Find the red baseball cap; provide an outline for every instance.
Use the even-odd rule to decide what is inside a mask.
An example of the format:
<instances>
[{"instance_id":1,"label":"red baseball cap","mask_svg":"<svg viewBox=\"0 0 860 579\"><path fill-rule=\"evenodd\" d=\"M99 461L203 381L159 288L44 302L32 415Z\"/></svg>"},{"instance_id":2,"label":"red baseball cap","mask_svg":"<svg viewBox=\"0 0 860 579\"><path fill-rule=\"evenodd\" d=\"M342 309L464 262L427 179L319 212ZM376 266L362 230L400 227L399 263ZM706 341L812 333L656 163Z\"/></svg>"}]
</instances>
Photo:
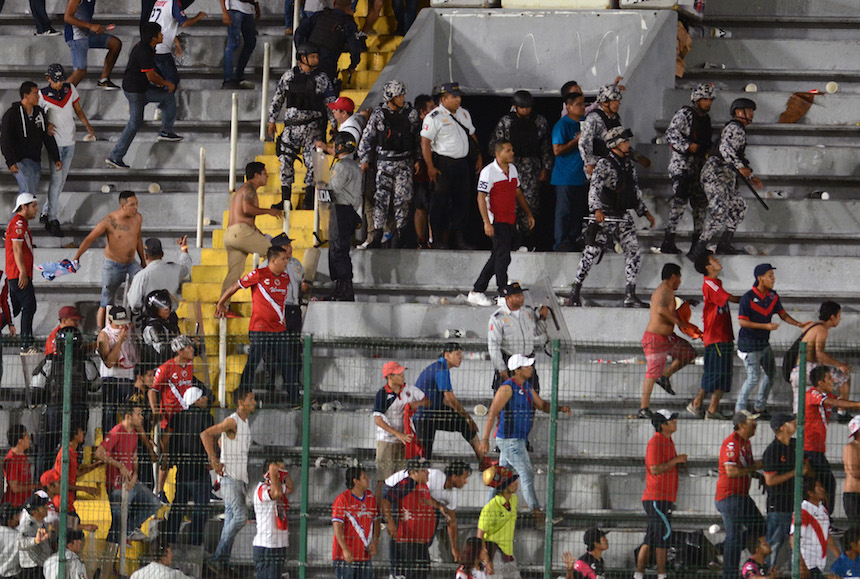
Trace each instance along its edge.
<instances>
[{"instance_id":1,"label":"red baseball cap","mask_svg":"<svg viewBox=\"0 0 860 579\"><path fill-rule=\"evenodd\" d=\"M77 310L74 306L65 306L59 309L59 319L83 319L83 317Z\"/></svg>"},{"instance_id":2,"label":"red baseball cap","mask_svg":"<svg viewBox=\"0 0 860 579\"><path fill-rule=\"evenodd\" d=\"M41 475L40 480L41 485L46 487L50 485L55 483L60 480L60 476L55 469L51 469L46 471Z\"/></svg>"},{"instance_id":3,"label":"red baseball cap","mask_svg":"<svg viewBox=\"0 0 860 579\"><path fill-rule=\"evenodd\" d=\"M349 112L353 112L355 109L355 104L353 100L349 97L341 96L335 101L326 105L332 110L339 110Z\"/></svg>"},{"instance_id":4,"label":"red baseball cap","mask_svg":"<svg viewBox=\"0 0 860 579\"><path fill-rule=\"evenodd\" d=\"M387 378L390 374L398 374L402 373L407 369L395 361L389 361L384 364L382 372L383 378Z\"/></svg>"}]
</instances>

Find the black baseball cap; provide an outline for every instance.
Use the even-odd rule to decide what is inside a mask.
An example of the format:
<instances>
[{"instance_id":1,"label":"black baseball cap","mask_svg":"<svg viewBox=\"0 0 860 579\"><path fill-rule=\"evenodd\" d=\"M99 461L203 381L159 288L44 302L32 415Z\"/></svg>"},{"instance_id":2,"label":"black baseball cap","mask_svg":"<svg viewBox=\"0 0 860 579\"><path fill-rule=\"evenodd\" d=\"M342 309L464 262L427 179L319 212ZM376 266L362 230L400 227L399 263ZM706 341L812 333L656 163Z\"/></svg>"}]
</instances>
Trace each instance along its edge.
<instances>
[{"instance_id":1,"label":"black baseball cap","mask_svg":"<svg viewBox=\"0 0 860 579\"><path fill-rule=\"evenodd\" d=\"M783 413L776 413L771 417L770 421L770 425L772 430L776 431L780 428L785 424L789 422L793 421L797 418L795 414Z\"/></svg>"},{"instance_id":2,"label":"black baseball cap","mask_svg":"<svg viewBox=\"0 0 860 579\"><path fill-rule=\"evenodd\" d=\"M595 543L599 543L603 537L605 537L608 533L604 531L597 527L591 527L585 531L583 539L588 551L592 549Z\"/></svg>"},{"instance_id":3,"label":"black baseball cap","mask_svg":"<svg viewBox=\"0 0 860 579\"><path fill-rule=\"evenodd\" d=\"M49 501L47 497L42 495L38 493L33 493L29 498L25 504L24 507L30 514L37 509L48 505Z\"/></svg>"},{"instance_id":4,"label":"black baseball cap","mask_svg":"<svg viewBox=\"0 0 860 579\"><path fill-rule=\"evenodd\" d=\"M763 263L765 264L760 264L755 267L754 272L754 276L756 279L760 276L765 275L768 271L777 269L769 263Z\"/></svg>"},{"instance_id":5,"label":"black baseball cap","mask_svg":"<svg viewBox=\"0 0 860 579\"><path fill-rule=\"evenodd\" d=\"M441 85L439 92L440 95L444 95L449 94L453 96L462 96L463 94L460 89L459 82L452 82L450 83L445 83Z\"/></svg>"},{"instance_id":6,"label":"black baseball cap","mask_svg":"<svg viewBox=\"0 0 860 579\"><path fill-rule=\"evenodd\" d=\"M514 282L505 286L501 291L501 296L506 297L519 294L523 294L524 290L518 282Z\"/></svg>"},{"instance_id":7,"label":"black baseball cap","mask_svg":"<svg viewBox=\"0 0 860 579\"><path fill-rule=\"evenodd\" d=\"M680 413L676 412L672 412L666 409L662 409L653 413L651 419L652 424L657 431L659 431L662 425L667 423L671 420L677 419Z\"/></svg>"},{"instance_id":8,"label":"black baseball cap","mask_svg":"<svg viewBox=\"0 0 860 579\"><path fill-rule=\"evenodd\" d=\"M145 254L152 256L163 256L163 250L162 245L160 240L156 238L149 238L145 241L144 248Z\"/></svg>"},{"instance_id":9,"label":"black baseball cap","mask_svg":"<svg viewBox=\"0 0 860 579\"><path fill-rule=\"evenodd\" d=\"M276 246L285 247L291 244L293 240L285 233L281 233L271 239L271 245Z\"/></svg>"},{"instance_id":10,"label":"black baseball cap","mask_svg":"<svg viewBox=\"0 0 860 579\"><path fill-rule=\"evenodd\" d=\"M426 458L422 457L417 457L408 460L406 468L407 471L422 470L426 470L430 468L431 464Z\"/></svg>"}]
</instances>

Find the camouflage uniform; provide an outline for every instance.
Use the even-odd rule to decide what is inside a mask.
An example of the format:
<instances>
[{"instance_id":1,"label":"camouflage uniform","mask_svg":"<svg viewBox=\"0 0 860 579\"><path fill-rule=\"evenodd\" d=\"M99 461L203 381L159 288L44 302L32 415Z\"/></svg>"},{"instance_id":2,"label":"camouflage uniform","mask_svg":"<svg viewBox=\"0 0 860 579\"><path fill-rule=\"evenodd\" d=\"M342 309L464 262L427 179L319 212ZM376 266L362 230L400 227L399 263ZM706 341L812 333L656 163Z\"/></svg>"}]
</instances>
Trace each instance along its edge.
<instances>
[{"instance_id":1,"label":"camouflage uniform","mask_svg":"<svg viewBox=\"0 0 860 579\"><path fill-rule=\"evenodd\" d=\"M700 176L708 152L711 146L712 134L710 116L706 113L701 113L692 106L684 106L675 113L666 132L666 139L672 150L668 171L673 183L673 196L670 201L669 215L665 232L674 234L688 202L692 210L694 236L698 237L702 231L709 202L701 186ZM694 142L700 147L696 153L690 153L689 148Z\"/></svg>"},{"instance_id":2,"label":"camouflage uniform","mask_svg":"<svg viewBox=\"0 0 860 579\"><path fill-rule=\"evenodd\" d=\"M732 120L723 129L718 146L708 159L701 173L701 183L708 200L708 213L701 239L711 251L715 248L723 230L733 233L743 219L747 205L738 192L737 174L734 169L740 170L750 165L745 157L746 137L745 127L740 121Z\"/></svg>"},{"instance_id":3,"label":"camouflage uniform","mask_svg":"<svg viewBox=\"0 0 860 579\"><path fill-rule=\"evenodd\" d=\"M496 141L503 139L511 141L515 153L514 164L518 169L519 183L533 216L537 221L540 210L540 187L539 178L541 170L546 170L548 174L552 171L554 159L550 142L550 129L546 118L533 112L529 118L520 118L513 110L500 119L496 126L489 143L489 152L493 154ZM522 232L529 232L527 215L517 206L517 227Z\"/></svg>"},{"instance_id":4,"label":"camouflage uniform","mask_svg":"<svg viewBox=\"0 0 860 579\"><path fill-rule=\"evenodd\" d=\"M413 169L420 141L419 136L421 122L419 112L408 103L397 112L392 112L387 103L376 108L371 115L364 130L358 151L360 163L369 163L372 153L376 152L376 190L373 201L373 229L383 229L390 207L393 201L396 227L400 231L407 226L410 206L413 194Z\"/></svg>"},{"instance_id":5,"label":"camouflage uniform","mask_svg":"<svg viewBox=\"0 0 860 579\"><path fill-rule=\"evenodd\" d=\"M622 126L620 115L615 115L611 116L599 107L587 115L581 124L581 133L579 143L579 149L585 166L596 165L599 160L606 152L600 149L605 148L604 140L609 129Z\"/></svg>"},{"instance_id":6,"label":"camouflage uniform","mask_svg":"<svg viewBox=\"0 0 860 579\"><path fill-rule=\"evenodd\" d=\"M282 190L289 191L294 181L294 163L301 152L306 168L305 183L307 187L313 187L313 152L316 141L324 141L327 114L333 126L337 124L326 105L337 100L331 82L325 74L316 70L306 74L301 71L300 66L286 71L279 81L268 112L269 122L274 124L282 107L285 107L284 116L285 126L277 144Z\"/></svg>"},{"instance_id":7,"label":"camouflage uniform","mask_svg":"<svg viewBox=\"0 0 860 579\"><path fill-rule=\"evenodd\" d=\"M634 221L628 210L619 211L612 208L607 202L604 191L617 191L623 184L621 168L628 176L632 176L632 186L635 193L635 210L638 216L644 216L647 212L638 183L638 177L632 161L628 158L621 158L611 152L607 157L600 159L597 163L591 180L589 192L589 209L592 214L601 209L607 217L623 218L623 223L602 223L593 241L584 249L575 277L575 282L581 285L584 281L598 256L602 247L610 236L615 236L623 248L625 256L625 275L628 286L635 285L640 267L641 259Z\"/></svg>"}]
</instances>

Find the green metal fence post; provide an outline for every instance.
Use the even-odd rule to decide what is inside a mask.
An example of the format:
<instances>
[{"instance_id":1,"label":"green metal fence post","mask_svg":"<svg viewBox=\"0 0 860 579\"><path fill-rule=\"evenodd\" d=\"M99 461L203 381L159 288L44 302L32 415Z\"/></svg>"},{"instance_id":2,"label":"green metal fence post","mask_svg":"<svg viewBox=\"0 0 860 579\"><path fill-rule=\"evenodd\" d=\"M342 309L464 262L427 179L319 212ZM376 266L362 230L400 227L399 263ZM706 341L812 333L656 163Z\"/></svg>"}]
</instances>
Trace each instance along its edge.
<instances>
[{"instance_id":1,"label":"green metal fence post","mask_svg":"<svg viewBox=\"0 0 860 579\"><path fill-rule=\"evenodd\" d=\"M544 579L550 579L552 567L553 549L554 488L555 476L557 426L559 370L560 348L560 340L554 340L552 344L552 370L550 408L549 442L548 451L548 484L546 512L544 558Z\"/></svg>"},{"instance_id":2,"label":"green metal fence post","mask_svg":"<svg viewBox=\"0 0 860 579\"><path fill-rule=\"evenodd\" d=\"M301 476L301 497L299 571L299 579L305 579L307 572L308 528L308 521L309 501L308 497L309 481L310 437L311 391L311 367L312 335L306 335L304 340L303 363L303 399L302 422L302 453Z\"/></svg>"},{"instance_id":3,"label":"green metal fence post","mask_svg":"<svg viewBox=\"0 0 860 579\"><path fill-rule=\"evenodd\" d=\"M69 445L70 437L71 411L72 367L74 341L68 336L64 341L64 373L62 435L62 441L61 448L62 452L61 485L59 523L59 558L58 577L66 577L66 553L67 521L70 457Z\"/></svg>"},{"instance_id":4,"label":"green metal fence post","mask_svg":"<svg viewBox=\"0 0 860 579\"><path fill-rule=\"evenodd\" d=\"M802 490L805 430L805 397L806 383L807 345L804 341L799 344L798 363L797 424L796 439L795 468L794 501L794 521L800 521L802 516L801 507L803 499L803 490ZM793 536L792 565L792 577L800 577L800 552L801 532L795 532Z\"/></svg>"}]
</instances>

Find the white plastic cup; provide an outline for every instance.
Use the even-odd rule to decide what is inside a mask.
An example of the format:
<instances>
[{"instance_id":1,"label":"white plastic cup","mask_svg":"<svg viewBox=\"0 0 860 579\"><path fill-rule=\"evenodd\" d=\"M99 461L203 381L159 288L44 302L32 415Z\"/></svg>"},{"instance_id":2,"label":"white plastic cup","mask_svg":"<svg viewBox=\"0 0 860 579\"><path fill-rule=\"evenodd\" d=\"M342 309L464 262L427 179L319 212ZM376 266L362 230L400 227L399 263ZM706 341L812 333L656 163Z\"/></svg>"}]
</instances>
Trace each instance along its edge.
<instances>
[{"instance_id":1,"label":"white plastic cup","mask_svg":"<svg viewBox=\"0 0 860 579\"><path fill-rule=\"evenodd\" d=\"M159 184L157 183L151 183L148 188L149 193L154 194L160 193L161 192L161 188Z\"/></svg>"},{"instance_id":2,"label":"white plastic cup","mask_svg":"<svg viewBox=\"0 0 860 579\"><path fill-rule=\"evenodd\" d=\"M836 93L839 89L839 87L837 83L833 81L829 81L825 86L825 89L828 94L832 94Z\"/></svg>"},{"instance_id":3,"label":"white plastic cup","mask_svg":"<svg viewBox=\"0 0 860 579\"><path fill-rule=\"evenodd\" d=\"M757 92L758 89L756 84L752 83L748 83L745 88L745 92L752 93Z\"/></svg>"}]
</instances>

